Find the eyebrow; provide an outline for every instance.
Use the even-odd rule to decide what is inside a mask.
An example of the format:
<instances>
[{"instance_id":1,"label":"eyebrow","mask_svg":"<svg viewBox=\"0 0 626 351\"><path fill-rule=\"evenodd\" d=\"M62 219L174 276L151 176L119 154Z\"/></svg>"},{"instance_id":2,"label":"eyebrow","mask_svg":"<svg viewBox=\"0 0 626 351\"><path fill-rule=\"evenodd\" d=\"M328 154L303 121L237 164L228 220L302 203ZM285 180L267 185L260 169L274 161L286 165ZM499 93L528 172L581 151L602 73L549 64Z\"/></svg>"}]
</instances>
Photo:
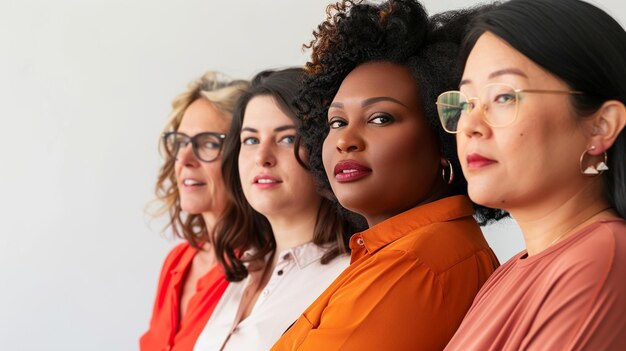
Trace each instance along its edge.
<instances>
[{"instance_id":1,"label":"eyebrow","mask_svg":"<svg viewBox=\"0 0 626 351\"><path fill-rule=\"evenodd\" d=\"M395 103L403 106L407 108L409 107L400 101L396 99L391 97L382 96L380 97L374 97L366 99L361 102L361 107L365 107L372 104L383 101L387 101ZM340 102L334 102L330 104L330 107L338 108L342 109L344 108L344 104Z\"/></svg>"},{"instance_id":2,"label":"eyebrow","mask_svg":"<svg viewBox=\"0 0 626 351\"><path fill-rule=\"evenodd\" d=\"M507 69L502 69L491 73L487 78L492 79L496 77L509 74L513 75L517 75L522 77L528 79L528 76L522 71L518 69L514 68L505 68ZM465 84L471 83L471 79L465 79L460 82L459 87Z\"/></svg>"},{"instance_id":3,"label":"eyebrow","mask_svg":"<svg viewBox=\"0 0 626 351\"><path fill-rule=\"evenodd\" d=\"M291 130L291 129L295 130L297 128L293 125L284 125L274 128L273 132L281 132L287 130ZM258 130L254 128L250 127L244 127L243 129L242 127L241 133L246 132L258 133Z\"/></svg>"}]
</instances>

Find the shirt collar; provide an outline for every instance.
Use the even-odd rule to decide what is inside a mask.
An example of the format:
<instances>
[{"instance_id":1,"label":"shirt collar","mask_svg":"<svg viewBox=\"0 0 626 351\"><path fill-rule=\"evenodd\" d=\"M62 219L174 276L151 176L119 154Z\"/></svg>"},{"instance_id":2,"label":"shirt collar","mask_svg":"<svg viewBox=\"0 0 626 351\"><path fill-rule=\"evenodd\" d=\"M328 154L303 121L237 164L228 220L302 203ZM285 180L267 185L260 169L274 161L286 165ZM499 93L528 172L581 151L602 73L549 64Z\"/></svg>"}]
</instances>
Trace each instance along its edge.
<instances>
[{"instance_id":1,"label":"shirt collar","mask_svg":"<svg viewBox=\"0 0 626 351\"><path fill-rule=\"evenodd\" d=\"M170 270L170 274L181 277L185 274L192 261L198 250L190 246L188 246L183 253L179 257L178 261L174 267ZM178 278L181 279L183 278Z\"/></svg>"},{"instance_id":2,"label":"shirt collar","mask_svg":"<svg viewBox=\"0 0 626 351\"><path fill-rule=\"evenodd\" d=\"M285 261L293 259L299 269L302 269L314 262L320 260L323 255L328 251L328 247L324 246L318 246L312 242L308 242L282 251L278 254L278 264ZM255 249L251 249L244 252L244 256L250 256L254 253ZM265 261L267 262L271 256L271 253L265 256Z\"/></svg>"},{"instance_id":3,"label":"shirt collar","mask_svg":"<svg viewBox=\"0 0 626 351\"><path fill-rule=\"evenodd\" d=\"M350 244L352 250L356 255L364 247L367 252L371 254L417 229L433 223L453 220L472 215L474 211L472 204L468 197L464 195L456 195L415 207L388 219L362 232L356 234L351 237Z\"/></svg>"},{"instance_id":4,"label":"shirt collar","mask_svg":"<svg viewBox=\"0 0 626 351\"><path fill-rule=\"evenodd\" d=\"M294 259L296 265L300 270L311 264L315 262L320 260L321 258L326 252L328 248L323 246L321 247L317 245L312 242L309 242L292 248L284 250L279 254L279 262L286 260Z\"/></svg>"}]
</instances>

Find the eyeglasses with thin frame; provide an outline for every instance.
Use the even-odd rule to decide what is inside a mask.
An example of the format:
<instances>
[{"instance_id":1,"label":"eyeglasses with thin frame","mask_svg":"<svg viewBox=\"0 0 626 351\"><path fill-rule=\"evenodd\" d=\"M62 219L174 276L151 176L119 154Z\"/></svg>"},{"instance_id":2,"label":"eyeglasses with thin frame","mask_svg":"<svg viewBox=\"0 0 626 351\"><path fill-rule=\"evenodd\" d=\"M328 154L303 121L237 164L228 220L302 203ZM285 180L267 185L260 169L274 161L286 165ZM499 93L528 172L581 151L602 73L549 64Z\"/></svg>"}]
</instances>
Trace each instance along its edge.
<instances>
[{"instance_id":1,"label":"eyeglasses with thin frame","mask_svg":"<svg viewBox=\"0 0 626 351\"><path fill-rule=\"evenodd\" d=\"M206 162L211 162L217 159L220 153L226 135L221 133L211 132L203 132L191 137L183 133L175 132L168 132L163 134L162 141L165 149L169 155L175 158L177 157L179 151L191 143L193 152L197 159Z\"/></svg>"},{"instance_id":2,"label":"eyeglasses with thin frame","mask_svg":"<svg viewBox=\"0 0 626 351\"><path fill-rule=\"evenodd\" d=\"M479 106L483 120L492 127L503 127L511 124L516 120L519 108L519 104L522 98L524 93L561 94L572 94L579 95L584 93L577 91L553 90L531 89L516 89L508 84L498 83L492 83L483 87L478 97L469 98L460 91L448 91L439 95L436 102L438 114L442 125L445 131L452 134L458 133L458 123L463 116L470 113L478 106Z\"/></svg>"}]
</instances>

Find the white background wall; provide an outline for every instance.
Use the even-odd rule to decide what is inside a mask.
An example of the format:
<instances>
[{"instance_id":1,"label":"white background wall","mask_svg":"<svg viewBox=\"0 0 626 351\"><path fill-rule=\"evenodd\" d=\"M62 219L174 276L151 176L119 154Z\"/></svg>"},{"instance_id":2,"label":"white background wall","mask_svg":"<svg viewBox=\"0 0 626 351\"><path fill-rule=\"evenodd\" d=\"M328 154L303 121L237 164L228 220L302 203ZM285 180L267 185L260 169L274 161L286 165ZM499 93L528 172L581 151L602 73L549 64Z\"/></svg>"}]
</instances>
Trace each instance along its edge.
<instances>
[{"instance_id":1,"label":"white background wall","mask_svg":"<svg viewBox=\"0 0 626 351\"><path fill-rule=\"evenodd\" d=\"M249 78L260 69L305 63L306 59L299 46L311 38L310 33L323 18L327 0L218 1L122 0L0 0L0 164L0 350L137 350L137 340L147 327L160 266L173 241L159 231L164 221L152 221L143 212L145 204L150 201L160 160L157 150L158 137L167 116L171 99L183 90L187 83L209 68L220 70L240 78ZM521 249L523 243L514 222L486 228L489 240L502 261ZM474 0L429 1L424 2L431 13L473 4ZM625 7L616 0L600 0L600 5L626 24Z\"/></svg>"}]
</instances>

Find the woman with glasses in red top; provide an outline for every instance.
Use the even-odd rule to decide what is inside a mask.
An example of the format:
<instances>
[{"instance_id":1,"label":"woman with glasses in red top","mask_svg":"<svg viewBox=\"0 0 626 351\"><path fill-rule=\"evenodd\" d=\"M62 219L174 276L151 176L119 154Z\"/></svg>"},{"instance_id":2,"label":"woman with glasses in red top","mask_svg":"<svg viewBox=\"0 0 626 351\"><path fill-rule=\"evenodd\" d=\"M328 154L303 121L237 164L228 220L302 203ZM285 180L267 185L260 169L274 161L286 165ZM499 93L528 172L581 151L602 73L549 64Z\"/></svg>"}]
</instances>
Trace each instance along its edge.
<instances>
[{"instance_id":1,"label":"woman with glasses in red top","mask_svg":"<svg viewBox=\"0 0 626 351\"><path fill-rule=\"evenodd\" d=\"M248 82L241 80L231 80L216 72L208 72L188 86L187 90L176 98L172 104L173 110L166 126L161 145L165 160L160 170L156 188L157 198L163 202L158 214L169 214L169 225L177 237L186 241L175 247L166 258L160 277L149 329L140 339L140 350L145 351L170 350L186 351L192 349L198 336L228 285L223 269L217 262L213 249L214 233L220 217L231 201L225 188L221 172L221 153L223 140L230 126L235 102L248 86Z\"/></svg>"},{"instance_id":2,"label":"woman with glasses in red top","mask_svg":"<svg viewBox=\"0 0 626 351\"><path fill-rule=\"evenodd\" d=\"M626 32L611 16L593 5L577 0L513 0L496 6L475 18L467 37L463 57L466 62L459 90L442 93L437 101L442 126L457 137L459 159L468 182L469 195L475 203L505 209L515 218L523 233L526 249L501 266L482 288L447 350L623 350L626 344L626 220L626 70Z\"/></svg>"}]
</instances>

